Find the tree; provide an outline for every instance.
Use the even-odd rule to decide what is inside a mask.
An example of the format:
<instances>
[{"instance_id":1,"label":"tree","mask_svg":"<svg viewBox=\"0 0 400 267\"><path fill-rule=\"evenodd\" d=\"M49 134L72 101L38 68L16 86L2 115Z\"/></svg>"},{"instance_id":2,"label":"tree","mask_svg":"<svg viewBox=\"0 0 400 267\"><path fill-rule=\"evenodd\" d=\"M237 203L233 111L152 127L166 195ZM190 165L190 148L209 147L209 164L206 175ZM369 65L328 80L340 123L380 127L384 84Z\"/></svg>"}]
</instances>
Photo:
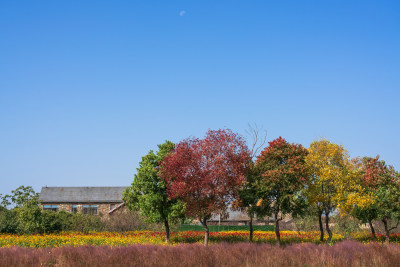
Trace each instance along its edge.
<instances>
[{"instance_id":1,"label":"tree","mask_svg":"<svg viewBox=\"0 0 400 267\"><path fill-rule=\"evenodd\" d=\"M175 146L172 142L168 141L158 146L158 153L151 151L143 157L133 181L132 185L126 189L123 195L123 199L129 209L138 210L140 215L145 218L149 223L163 223L165 228L166 234L165 238L167 243L169 242L170 228L169 224L176 221L184 216L184 204L177 200L169 198L167 194L166 183L160 177L160 170L159 168L165 157L174 150Z\"/></svg>"},{"instance_id":2,"label":"tree","mask_svg":"<svg viewBox=\"0 0 400 267\"><path fill-rule=\"evenodd\" d=\"M289 214L295 212L299 209L301 200L300 191L307 182L309 176L305 164L305 158L307 154L307 150L302 146L298 144L291 144L281 137L270 142L257 158L256 167L259 171L262 177L258 188L261 199L258 205L265 208L268 214L274 216L275 224L275 231L277 239L277 244L281 246L279 223L285 214Z\"/></svg>"},{"instance_id":3,"label":"tree","mask_svg":"<svg viewBox=\"0 0 400 267\"><path fill-rule=\"evenodd\" d=\"M213 213L221 213L225 212L229 204L233 202L238 196L238 190L245 180L245 176L250 162L250 153L242 136L232 132L231 130L225 129L223 130L209 130L204 139L190 138L184 140L177 145L174 153L168 155L165 159L162 165L162 176L167 184L167 191L169 196L174 199L179 199L186 204L186 214L188 217L197 218L203 226L205 231L204 245L208 246L209 232L207 222L211 217Z\"/></svg>"},{"instance_id":4,"label":"tree","mask_svg":"<svg viewBox=\"0 0 400 267\"><path fill-rule=\"evenodd\" d=\"M325 139L321 139L312 143L308 149L309 153L306 158L306 163L311 175L310 183L307 186L305 193L308 203L316 213L319 219L319 224L321 233L320 240L323 241L323 234L322 215L325 214L325 226L329 236L327 242L330 242L332 238L332 232L329 226L329 217L331 213L337 209L342 212L347 213L356 205L363 207L368 206L371 201L371 197L363 189L359 181L359 169L350 163L348 154L344 148Z\"/></svg>"},{"instance_id":5,"label":"tree","mask_svg":"<svg viewBox=\"0 0 400 267\"><path fill-rule=\"evenodd\" d=\"M257 184L260 179L260 175L253 161L257 155L266 143L267 137L267 132L262 130L256 125L253 126L249 124L246 132L250 139L250 144L251 162L249 166L248 171L246 175L246 181L242 185L239 191L239 198L233 202L233 209L241 211L246 212L250 220L249 223L249 241L252 242L253 238L253 219L256 217L261 219L266 216L266 211L257 205L259 198L257 188Z\"/></svg>"},{"instance_id":6,"label":"tree","mask_svg":"<svg viewBox=\"0 0 400 267\"><path fill-rule=\"evenodd\" d=\"M249 223L249 241L252 242L253 238L253 219L256 217L261 219L267 215L267 211L262 207L256 205L260 199L258 189L258 183L260 179L259 173L255 167L252 161L249 167L249 170L246 175L246 181L243 183L238 192L238 197L233 203L233 209L241 211L246 212L250 220Z\"/></svg>"},{"instance_id":7,"label":"tree","mask_svg":"<svg viewBox=\"0 0 400 267\"><path fill-rule=\"evenodd\" d=\"M362 178L362 185L369 193L373 195L373 202L366 207L356 207L355 212L355 216L363 221L368 221L372 233L375 238L375 232L373 226L372 221L377 219L381 220L384 225L386 238L386 242L389 243L390 239L390 231L398 227L400 220L400 174L394 170L393 166L386 165L385 161L379 159L379 155L374 158L366 157L362 158L362 164L364 172ZM395 223L395 226L390 225L391 221Z\"/></svg>"},{"instance_id":8,"label":"tree","mask_svg":"<svg viewBox=\"0 0 400 267\"><path fill-rule=\"evenodd\" d=\"M23 206L27 204L28 203L34 202L34 203L38 204L39 194L40 193L35 193L34 189L30 186L23 186L23 185L16 188L17 189L11 191L11 195L6 195L1 197L1 206L6 207L10 205L14 205L14 207L18 208Z\"/></svg>"}]
</instances>

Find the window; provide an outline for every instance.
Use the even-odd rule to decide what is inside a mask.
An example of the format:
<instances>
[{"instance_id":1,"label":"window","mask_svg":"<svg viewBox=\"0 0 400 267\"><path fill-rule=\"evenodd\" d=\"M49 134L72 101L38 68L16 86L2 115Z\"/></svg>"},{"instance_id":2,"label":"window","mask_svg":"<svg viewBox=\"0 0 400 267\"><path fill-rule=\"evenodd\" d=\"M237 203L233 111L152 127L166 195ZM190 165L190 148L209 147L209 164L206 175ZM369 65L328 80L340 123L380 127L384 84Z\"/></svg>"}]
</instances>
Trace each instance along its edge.
<instances>
[{"instance_id":1,"label":"window","mask_svg":"<svg viewBox=\"0 0 400 267\"><path fill-rule=\"evenodd\" d=\"M78 209L77 211L77 205L72 205L71 210L72 213L77 213Z\"/></svg>"},{"instance_id":2,"label":"window","mask_svg":"<svg viewBox=\"0 0 400 267\"><path fill-rule=\"evenodd\" d=\"M58 211L58 205L43 205L43 210Z\"/></svg>"},{"instance_id":3,"label":"window","mask_svg":"<svg viewBox=\"0 0 400 267\"><path fill-rule=\"evenodd\" d=\"M98 205L83 205L82 213L83 212L85 214L97 214Z\"/></svg>"},{"instance_id":4,"label":"window","mask_svg":"<svg viewBox=\"0 0 400 267\"><path fill-rule=\"evenodd\" d=\"M113 210L116 206L116 204L110 204L110 210Z\"/></svg>"}]
</instances>

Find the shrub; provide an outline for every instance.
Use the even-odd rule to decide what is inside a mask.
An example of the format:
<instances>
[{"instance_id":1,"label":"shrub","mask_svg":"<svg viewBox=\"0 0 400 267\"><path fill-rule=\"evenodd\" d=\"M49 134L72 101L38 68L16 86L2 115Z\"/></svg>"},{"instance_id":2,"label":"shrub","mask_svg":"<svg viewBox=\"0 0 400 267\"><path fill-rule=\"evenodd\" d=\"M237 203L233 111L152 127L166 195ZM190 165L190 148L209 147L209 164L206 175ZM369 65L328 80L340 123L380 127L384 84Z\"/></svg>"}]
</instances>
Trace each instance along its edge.
<instances>
[{"instance_id":1,"label":"shrub","mask_svg":"<svg viewBox=\"0 0 400 267\"><path fill-rule=\"evenodd\" d=\"M128 210L125 212L121 212L107 218L103 218L101 225L103 231L115 232L132 231L144 230L163 231L163 228L161 224L150 224L142 219L139 215L137 211ZM174 228L171 226L172 230Z\"/></svg>"},{"instance_id":2,"label":"shrub","mask_svg":"<svg viewBox=\"0 0 400 267\"><path fill-rule=\"evenodd\" d=\"M17 233L18 227L17 216L16 212L11 210L3 209L4 210L0 211L0 233Z\"/></svg>"}]
</instances>

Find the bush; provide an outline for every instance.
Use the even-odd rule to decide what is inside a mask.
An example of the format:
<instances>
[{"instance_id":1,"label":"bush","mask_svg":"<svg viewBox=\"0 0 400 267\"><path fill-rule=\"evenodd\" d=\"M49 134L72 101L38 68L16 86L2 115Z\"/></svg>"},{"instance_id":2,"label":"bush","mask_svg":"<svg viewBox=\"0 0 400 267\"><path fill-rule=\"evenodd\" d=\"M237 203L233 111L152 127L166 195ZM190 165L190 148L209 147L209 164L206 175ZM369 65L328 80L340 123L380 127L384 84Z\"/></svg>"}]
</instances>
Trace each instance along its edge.
<instances>
[{"instance_id":1,"label":"bush","mask_svg":"<svg viewBox=\"0 0 400 267\"><path fill-rule=\"evenodd\" d=\"M128 210L128 211L115 214L109 217L103 217L101 224L103 231L115 232L132 231L143 230L164 231L162 224L150 224L146 222L139 216L138 212Z\"/></svg>"},{"instance_id":2,"label":"bush","mask_svg":"<svg viewBox=\"0 0 400 267\"><path fill-rule=\"evenodd\" d=\"M361 222L353 217L349 215L344 215L338 214L333 217L332 218L332 223L334 223L333 230L332 228L333 231L342 235L346 237L346 238L350 238L352 233L358 232L361 230L360 226Z\"/></svg>"},{"instance_id":3,"label":"bush","mask_svg":"<svg viewBox=\"0 0 400 267\"><path fill-rule=\"evenodd\" d=\"M11 210L3 209L4 210L0 211L0 233L17 233L18 229L17 215L16 212Z\"/></svg>"}]
</instances>

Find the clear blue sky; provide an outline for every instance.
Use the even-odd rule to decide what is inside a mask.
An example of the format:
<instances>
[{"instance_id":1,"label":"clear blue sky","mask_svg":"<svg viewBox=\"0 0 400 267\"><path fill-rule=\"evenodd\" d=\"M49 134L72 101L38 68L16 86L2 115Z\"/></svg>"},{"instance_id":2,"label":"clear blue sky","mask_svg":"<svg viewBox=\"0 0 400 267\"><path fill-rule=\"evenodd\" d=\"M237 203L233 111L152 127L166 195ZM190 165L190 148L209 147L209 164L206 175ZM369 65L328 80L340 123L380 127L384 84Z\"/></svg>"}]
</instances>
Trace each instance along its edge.
<instances>
[{"instance_id":1,"label":"clear blue sky","mask_svg":"<svg viewBox=\"0 0 400 267\"><path fill-rule=\"evenodd\" d=\"M141 157L167 139L177 142L188 136L204 137L206 130L226 127L243 134L249 122L261 125L268 131L269 142L280 135L290 141L307 146L321 136L346 146L351 156L373 156L377 154L400 170L400 1L369 0L261 1L97 1L0 1L0 193L8 193L19 185L32 185L38 192L42 186L113 186L130 184Z\"/></svg>"}]
</instances>

